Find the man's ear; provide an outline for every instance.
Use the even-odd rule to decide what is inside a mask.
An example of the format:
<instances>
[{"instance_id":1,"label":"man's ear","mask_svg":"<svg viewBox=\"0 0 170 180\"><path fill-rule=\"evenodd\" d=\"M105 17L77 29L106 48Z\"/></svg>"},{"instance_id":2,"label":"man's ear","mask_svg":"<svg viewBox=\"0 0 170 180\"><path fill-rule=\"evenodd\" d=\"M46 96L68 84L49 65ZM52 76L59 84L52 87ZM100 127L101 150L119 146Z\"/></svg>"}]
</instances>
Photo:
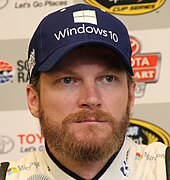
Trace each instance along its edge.
<instances>
[{"instance_id":1,"label":"man's ear","mask_svg":"<svg viewBox=\"0 0 170 180\"><path fill-rule=\"evenodd\" d=\"M30 111L33 116L37 118L39 117L39 97L37 93L33 87L29 84L28 84L26 88L27 98L27 103Z\"/></svg>"}]
</instances>

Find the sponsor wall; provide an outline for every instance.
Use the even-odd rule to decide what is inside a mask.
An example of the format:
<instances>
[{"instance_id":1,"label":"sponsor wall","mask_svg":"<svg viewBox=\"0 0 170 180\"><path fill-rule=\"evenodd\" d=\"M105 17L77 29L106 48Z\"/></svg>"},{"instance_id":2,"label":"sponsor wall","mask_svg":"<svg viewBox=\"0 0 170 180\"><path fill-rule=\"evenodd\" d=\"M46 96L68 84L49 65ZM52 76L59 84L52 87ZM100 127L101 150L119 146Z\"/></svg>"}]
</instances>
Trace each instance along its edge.
<instances>
[{"instance_id":1,"label":"sponsor wall","mask_svg":"<svg viewBox=\"0 0 170 180\"><path fill-rule=\"evenodd\" d=\"M79 0L41 0L37 1L33 0L15 0L11 1L3 0L0 3L0 15L1 19L0 24L0 95L1 102L0 109L0 161L7 159L16 159L30 151L38 150L41 151L43 147L43 138L40 133L38 120L31 116L27 108L25 88L28 78L27 67L25 61L27 57L27 51L29 40L37 25L42 18L47 14L65 6L80 2L83 3L88 3L92 5L97 6L113 14L123 21L128 27L131 38L131 43L133 52L132 57L132 62L135 74L138 79L137 86L135 94L136 100L132 115L131 124L127 131L127 135L131 137L138 143L142 143L147 144L154 141L160 141L170 146L170 94L169 96L170 88L170 74L169 70L170 64L170 57L168 43L170 40L170 25L169 20L170 16L168 12L170 4L170 1L160 0L144 0L139 3L135 1L121 1Z\"/></svg>"}]
</instances>

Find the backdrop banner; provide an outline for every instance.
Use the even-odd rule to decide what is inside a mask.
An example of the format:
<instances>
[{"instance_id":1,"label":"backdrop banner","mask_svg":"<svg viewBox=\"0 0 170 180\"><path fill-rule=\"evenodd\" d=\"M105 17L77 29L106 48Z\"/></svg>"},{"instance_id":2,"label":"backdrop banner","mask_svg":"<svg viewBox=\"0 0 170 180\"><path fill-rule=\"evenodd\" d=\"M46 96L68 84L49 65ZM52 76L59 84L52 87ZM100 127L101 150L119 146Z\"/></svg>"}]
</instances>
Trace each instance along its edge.
<instances>
[{"instance_id":1,"label":"backdrop banner","mask_svg":"<svg viewBox=\"0 0 170 180\"><path fill-rule=\"evenodd\" d=\"M1 102L0 109L0 161L17 159L26 153L32 151L42 151L44 144L44 139L40 131L38 120L32 116L28 110L25 87L28 81L28 69L26 64L28 44L32 35L40 21L44 16L59 9L75 3L88 3L102 8L108 11L123 21L128 28L129 32L132 49L132 63L135 75L137 79L137 84L135 94L136 98L130 121L130 125L127 131L127 135L131 137L134 141L140 144L148 144L156 141L160 141L170 146L170 83L170 54L169 50L170 34L170 25L169 21L170 17L169 9L170 5L170 1L166 0L152 0L146 1L142 4L136 1L131 2L123 1L107 1L103 2L98 0L14 0L2 0L0 3L0 98Z\"/></svg>"}]
</instances>

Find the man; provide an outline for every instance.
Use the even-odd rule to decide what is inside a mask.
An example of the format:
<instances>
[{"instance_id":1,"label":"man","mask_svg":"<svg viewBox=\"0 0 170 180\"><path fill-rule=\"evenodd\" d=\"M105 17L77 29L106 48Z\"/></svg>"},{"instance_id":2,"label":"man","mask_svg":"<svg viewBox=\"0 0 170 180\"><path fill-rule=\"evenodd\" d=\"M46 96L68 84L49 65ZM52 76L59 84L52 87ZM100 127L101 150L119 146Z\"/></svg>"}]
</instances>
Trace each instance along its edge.
<instances>
[{"instance_id":1,"label":"man","mask_svg":"<svg viewBox=\"0 0 170 180\"><path fill-rule=\"evenodd\" d=\"M45 147L43 152L35 152L29 153L19 161L15 162L7 162L1 163L1 167L2 179L13 180L13 179L22 180L42 180L69 180L73 179L80 180L86 179L101 180L120 179L151 180L157 179L166 180L166 175L165 156L166 146L160 143L155 143L148 146L138 145L125 136L127 127L129 123L129 115L134 103L134 96L135 84L131 62L131 47L127 30L125 26L117 19L113 16L99 9L83 4L77 4L60 10L49 15L43 19L34 34L29 47L29 57L28 64L30 72L30 81L27 87L28 106L33 116L39 118L42 133L45 138ZM23 170L19 167L24 166L29 168Z\"/></svg>"}]
</instances>

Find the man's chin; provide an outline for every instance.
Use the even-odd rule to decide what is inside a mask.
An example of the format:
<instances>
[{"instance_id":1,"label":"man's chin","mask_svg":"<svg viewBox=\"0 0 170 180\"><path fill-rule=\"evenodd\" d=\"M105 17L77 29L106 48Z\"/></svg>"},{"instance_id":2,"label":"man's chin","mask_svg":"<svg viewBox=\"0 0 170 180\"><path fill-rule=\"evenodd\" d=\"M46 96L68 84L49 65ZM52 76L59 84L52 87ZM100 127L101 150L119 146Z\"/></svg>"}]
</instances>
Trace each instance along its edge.
<instances>
[{"instance_id":1,"label":"man's chin","mask_svg":"<svg viewBox=\"0 0 170 180\"><path fill-rule=\"evenodd\" d=\"M79 128L79 129L72 126L67 126L67 127L60 132L61 131L59 131L55 133L53 131L53 135L57 135L56 138L52 137L50 133L50 138L48 135L48 141L50 145L51 148L56 152L60 153L60 154L65 156L69 159L70 159L84 163L87 163L99 161L109 157L114 153L115 153L119 150L120 146L122 143L120 136L119 137L120 134L118 130L114 129L109 126L106 128L99 128L95 126L88 126L83 128Z\"/></svg>"},{"instance_id":2,"label":"man's chin","mask_svg":"<svg viewBox=\"0 0 170 180\"><path fill-rule=\"evenodd\" d=\"M77 133L75 132L70 134L68 133L65 137L64 145L63 148L64 148L62 152L69 158L75 160L82 162L93 162L102 160L109 157L114 153L118 151L119 147L119 139L113 137L112 134L113 133L97 133L97 130L93 130L92 132L88 132L85 130L82 132Z\"/></svg>"}]
</instances>

